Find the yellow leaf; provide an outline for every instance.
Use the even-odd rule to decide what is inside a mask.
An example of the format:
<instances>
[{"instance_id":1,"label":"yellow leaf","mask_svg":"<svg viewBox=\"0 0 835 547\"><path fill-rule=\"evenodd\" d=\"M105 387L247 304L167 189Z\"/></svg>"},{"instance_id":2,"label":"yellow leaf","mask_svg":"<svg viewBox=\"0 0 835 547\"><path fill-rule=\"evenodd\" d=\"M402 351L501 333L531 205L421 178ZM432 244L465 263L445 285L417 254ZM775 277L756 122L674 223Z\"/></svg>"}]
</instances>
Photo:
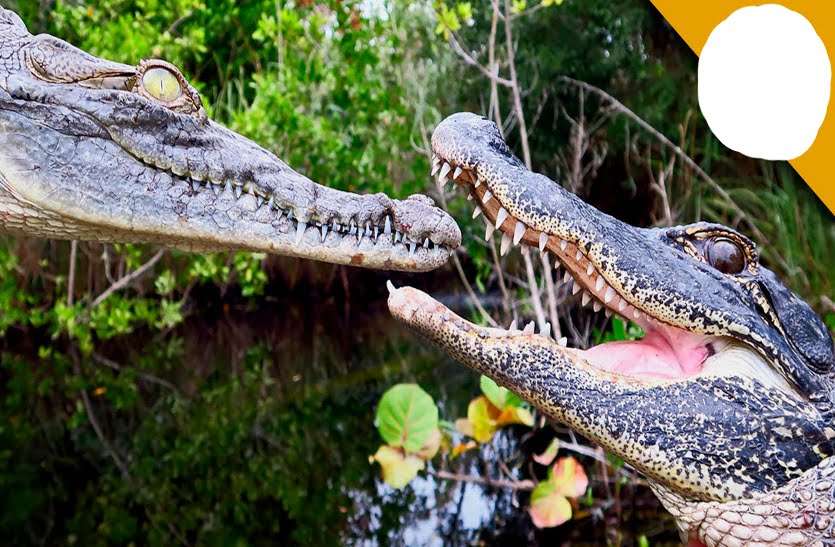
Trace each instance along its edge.
<instances>
[{"instance_id":1,"label":"yellow leaf","mask_svg":"<svg viewBox=\"0 0 835 547\"><path fill-rule=\"evenodd\" d=\"M526 408L519 407L507 406L498 417L495 422L496 427L502 427L506 425L517 424L521 424L529 426L533 426L534 420L532 414Z\"/></svg>"},{"instance_id":2,"label":"yellow leaf","mask_svg":"<svg viewBox=\"0 0 835 547\"><path fill-rule=\"evenodd\" d=\"M442 437L440 429L436 428L432 432L427 440L417 453L415 453L416 456L426 461L432 459L437 453L441 445Z\"/></svg>"},{"instance_id":3,"label":"yellow leaf","mask_svg":"<svg viewBox=\"0 0 835 547\"><path fill-rule=\"evenodd\" d=\"M478 446L476 442L472 441L468 441L467 443L460 443L454 446L451 453L451 458L456 458L467 451L475 448Z\"/></svg>"},{"instance_id":4,"label":"yellow leaf","mask_svg":"<svg viewBox=\"0 0 835 547\"><path fill-rule=\"evenodd\" d=\"M528 512L532 519L534 525L539 528L553 527L561 524L571 519L572 513L572 509L570 504L566 498L558 492L554 484L550 481L543 481L536 486L531 495L531 500Z\"/></svg>"},{"instance_id":5,"label":"yellow leaf","mask_svg":"<svg viewBox=\"0 0 835 547\"><path fill-rule=\"evenodd\" d=\"M406 456L402 450L383 444L371 458L372 461L376 461L381 465L382 469L383 480L392 487L398 489L404 487L416 476L418 472L424 468L424 461L414 455L410 455Z\"/></svg>"},{"instance_id":6,"label":"yellow leaf","mask_svg":"<svg viewBox=\"0 0 835 547\"><path fill-rule=\"evenodd\" d=\"M551 464L555 459L559 449L559 439L554 438L549 445L541 454L537 454L533 456L533 460L542 465L547 466Z\"/></svg>"},{"instance_id":7,"label":"yellow leaf","mask_svg":"<svg viewBox=\"0 0 835 547\"><path fill-rule=\"evenodd\" d=\"M463 435L471 437L475 436L474 435L473 426L469 420L465 418L460 418L455 421L455 427L457 431Z\"/></svg>"},{"instance_id":8,"label":"yellow leaf","mask_svg":"<svg viewBox=\"0 0 835 547\"><path fill-rule=\"evenodd\" d=\"M573 457L569 456L559 459L550 472L549 481L553 483L557 492L563 496L572 497L580 497L585 493L588 486L588 478L582 466Z\"/></svg>"},{"instance_id":9,"label":"yellow leaf","mask_svg":"<svg viewBox=\"0 0 835 547\"><path fill-rule=\"evenodd\" d=\"M479 396L471 401L468 407L467 417L472 427L472 437L480 443L485 443L490 441L497 429L495 420L499 417L500 411L484 396Z\"/></svg>"}]
</instances>

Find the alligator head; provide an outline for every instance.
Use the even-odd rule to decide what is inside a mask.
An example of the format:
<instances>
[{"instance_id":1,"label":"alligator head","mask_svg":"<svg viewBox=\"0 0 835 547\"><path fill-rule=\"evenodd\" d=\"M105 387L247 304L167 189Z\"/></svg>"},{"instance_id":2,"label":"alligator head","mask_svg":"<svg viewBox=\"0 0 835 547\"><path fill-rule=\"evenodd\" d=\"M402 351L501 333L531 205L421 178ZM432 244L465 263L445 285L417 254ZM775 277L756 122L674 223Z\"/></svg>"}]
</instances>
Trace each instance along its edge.
<instances>
[{"instance_id":1,"label":"alligator head","mask_svg":"<svg viewBox=\"0 0 835 547\"><path fill-rule=\"evenodd\" d=\"M604 343L586 350L573 349L542 334L479 327L463 319L423 293L410 288L392 289L388 304L395 317L428 338L458 360L520 394L551 418L567 425L615 453L646 476L670 510L704 502L728 502L769 492L792 481L833 453L835 434L832 420L835 395L833 342L824 324L807 305L759 263L756 245L742 234L721 225L702 223L671 228L636 228L598 211L544 176L528 171L506 146L495 124L481 117L464 113L449 117L437 127L432 139L437 169L469 193L486 219L489 234L498 227L507 246L521 243L551 254L565 270L565 279L585 302L639 324L646 333L642 340Z\"/></svg>"},{"instance_id":2,"label":"alligator head","mask_svg":"<svg viewBox=\"0 0 835 547\"><path fill-rule=\"evenodd\" d=\"M304 177L258 145L208 119L199 96L176 67L156 59L129 66L97 58L49 35L32 36L17 15L0 7L0 229L36 236L111 241L146 241L191 250L248 249L365 267L401 270L428 270L443 264L460 242L460 232L455 222L426 196L416 195L401 201L379 194L361 196L324 187Z\"/></svg>"}]
</instances>

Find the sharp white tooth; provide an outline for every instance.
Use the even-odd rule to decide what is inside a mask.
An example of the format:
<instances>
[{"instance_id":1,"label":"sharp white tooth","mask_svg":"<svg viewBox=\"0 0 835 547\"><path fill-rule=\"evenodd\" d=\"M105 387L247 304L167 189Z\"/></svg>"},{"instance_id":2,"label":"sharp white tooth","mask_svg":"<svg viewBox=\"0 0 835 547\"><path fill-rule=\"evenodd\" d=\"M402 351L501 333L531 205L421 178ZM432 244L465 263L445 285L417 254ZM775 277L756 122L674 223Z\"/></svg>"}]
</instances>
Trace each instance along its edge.
<instances>
[{"instance_id":1,"label":"sharp white tooth","mask_svg":"<svg viewBox=\"0 0 835 547\"><path fill-rule=\"evenodd\" d=\"M322 224L321 229L321 241L323 242L325 241L328 230L328 226L326 224Z\"/></svg>"},{"instance_id":2,"label":"sharp white tooth","mask_svg":"<svg viewBox=\"0 0 835 547\"><path fill-rule=\"evenodd\" d=\"M502 236L501 246L500 253L503 257L508 251L510 247L512 242L510 238L507 234L503 233Z\"/></svg>"},{"instance_id":3,"label":"sharp white tooth","mask_svg":"<svg viewBox=\"0 0 835 547\"><path fill-rule=\"evenodd\" d=\"M462 172L462 170L461 168L457 166L454 171L452 178L455 180L459 178Z\"/></svg>"},{"instance_id":4,"label":"sharp white tooth","mask_svg":"<svg viewBox=\"0 0 835 547\"><path fill-rule=\"evenodd\" d=\"M595 312L599 312L602 308L602 306L599 301L595 300L593 303L593 308Z\"/></svg>"},{"instance_id":5,"label":"sharp white tooth","mask_svg":"<svg viewBox=\"0 0 835 547\"><path fill-rule=\"evenodd\" d=\"M223 188L222 187L220 184L211 184L215 196L219 196Z\"/></svg>"},{"instance_id":6,"label":"sharp white tooth","mask_svg":"<svg viewBox=\"0 0 835 547\"><path fill-rule=\"evenodd\" d=\"M583 256L582 252L578 249L575 256L575 260L578 262L580 262L582 260Z\"/></svg>"},{"instance_id":7,"label":"sharp white tooth","mask_svg":"<svg viewBox=\"0 0 835 547\"><path fill-rule=\"evenodd\" d=\"M531 322L527 323L523 330L524 335L525 334L534 334L535 328L534 321L529 321Z\"/></svg>"},{"instance_id":8,"label":"sharp white tooth","mask_svg":"<svg viewBox=\"0 0 835 547\"><path fill-rule=\"evenodd\" d=\"M500 228L504 221L507 219L508 215L507 211L502 207L500 207L499 211L498 211L495 223L495 226L497 229Z\"/></svg>"},{"instance_id":9,"label":"sharp white tooth","mask_svg":"<svg viewBox=\"0 0 835 547\"><path fill-rule=\"evenodd\" d=\"M563 278L563 283L567 283L571 280L573 279L569 271L567 269Z\"/></svg>"},{"instance_id":10,"label":"sharp white tooth","mask_svg":"<svg viewBox=\"0 0 835 547\"><path fill-rule=\"evenodd\" d=\"M298 245L301 241L305 231L307 224L304 222L298 221L295 239L295 245Z\"/></svg>"},{"instance_id":11,"label":"sharp white tooth","mask_svg":"<svg viewBox=\"0 0 835 547\"><path fill-rule=\"evenodd\" d=\"M517 221L514 231L513 240L513 245L518 245L524 235L526 230L526 226L521 222Z\"/></svg>"},{"instance_id":12,"label":"sharp white tooth","mask_svg":"<svg viewBox=\"0 0 835 547\"><path fill-rule=\"evenodd\" d=\"M428 237L424 239L423 246L424 247L428 248L429 246L429 241Z\"/></svg>"},{"instance_id":13,"label":"sharp white tooth","mask_svg":"<svg viewBox=\"0 0 835 547\"><path fill-rule=\"evenodd\" d=\"M568 243L564 240L560 240L560 247L561 251L565 251L567 247Z\"/></svg>"},{"instance_id":14,"label":"sharp white tooth","mask_svg":"<svg viewBox=\"0 0 835 547\"><path fill-rule=\"evenodd\" d=\"M400 242L403 238L402 233L398 230L395 231L394 242L396 243Z\"/></svg>"},{"instance_id":15,"label":"sharp white tooth","mask_svg":"<svg viewBox=\"0 0 835 547\"><path fill-rule=\"evenodd\" d=\"M198 191L200 187L200 183L194 179L190 179L190 185L193 192L194 194Z\"/></svg>"},{"instance_id":16,"label":"sharp white tooth","mask_svg":"<svg viewBox=\"0 0 835 547\"><path fill-rule=\"evenodd\" d=\"M484 218L485 222L485 240L489 242L495 230L493 226L486 217Z\"/></svg>"},{"instance_id":17,"label":"sharp white tooth","mask_svg":"<svg viewBox=\"0 0 835 547\"><path fill-rule=\"evenodd\" d=\"M515 319L513 319L508 328L509 331L516 331L517 329L517 320Z\"/></svg>"},{"instance_id":18,"label":"sharp white tooth","mask_svg":"<svg viewBox=\"0 0 835 547\"><path fill-rule=\"evenodd\" d=\"M435 176L435 175L439 170L441 166L441 163L439 158L435 158L437 159L437 161L433 160L433 164L431 169L430 176Z\"/></svg>"},{"instance_id":19,"label":"sharp white tooth","mask_svg":"<svg viewBox=\"0 0 835 547\"><path fill-rule=\"evenodd\" d=\"M610 285L606 289L604 296L604 301L607 305L608 304L612 301L616 294L614 290Z\"/></svg>"},{"instance_id":20,"label":"sharp white tooth","mask_svg":"<svg viewBox=\"0 0 835 547\"><path fill-rule=\"evenodd\" d=\"M549 236L544 232L540 233L538 245L540 251L543 251L548 241Z\"/></svg>"},{"instance_id":21,"label":"sharp white tooth","mask_svg":"<svg viewBox=\"0 0 835 547\"><path fill-rule=\"evenodd\" d=\"M391 233L391 224L390 217L386 216L385 219L384 229L383 231L384 235L390 235Z\"/></svg>"},{"instance_id":22,"label":"sharp white tooth","mask_svg":"<svg viewBox=\"0 0 835 547\"><path fill-rule=\"evenodd\" d=\"M236 198L240 198L242 194L242 187L237 185L234 185L234 193Z\"/></svg>"},{"instance_id":23,"label":"sharp white tooth","mask_svg":"<svg viewBox=\"0 0 835 547\"><path fill-rule=\"evenodd\" d=\"M594 271L594 268L591 262L588 263L586 271L587 276L591 276Z\"/></svg>"},{"instance_id":24,"label":"sharp white tooth","mask_svg":"<svg viewBox=\"0 0 835 547\"><path fill-rule=\"evenodd\" d=\"M622 313L627 306L628 305L626 301L622 298L621 298L618 303L618 311Z\"/></svg>"},{"instance_id":25,"label":"sharp white tooth","mask_svg":"<svg viewBox=\"0 0 835 547\"><path fill-rule=\"evenodd\" d=\"M441 185L446 184L447 180L447 176L452 167L448 163L444 163L441 167L440 171L438 175L438 180Z\"/></svg>"},{"instance_id":26,"label":"sharp white tooth","mask_svg":"<svg viewBox=\"0 0 835 547\"><path fill-rule=\"evenodd\" d=\"M408 244L410 256L415 254L416 246L416 242L412 241L409 241Z\"/></svg>"},{"instance_id":27,"label":"sharp white tooth","mask_svg":"<svg viewBox=\"0 0 835 547\"><path fill-rule=\"evenodd\" d=\"M480 181L477 177L477 175L473 174L474 180L473 184L476 189L481 183Z\"/></svg>"},{"instance_id":28,"label":"sharp white tooth","mask_svg":"<svg viewBox=\"0 0 835 547\"><path fill-rule=\"evenodd\" d=\"M639 312L636 308L633 313L633 317L636 321L637 320L641 318L641 312Z\"/></svg>"},{"instance_id":29,"label":"sharp white tooth","mask_svg":"<svg viewBox=\"0 0 835 547\"><path fill-rule=\"evenodd\" d=\"M558 340L558 344L561 346L566 347L567 345L567 337L563 337Z\"/></svg>"},{"instance_id":30,"label":"sharp white tooth","mask_svg":"<svg viewBox=\"0 0 835 547\"><path fill-rule=\"evenodd\" d=\"M476 205L472 214L472 218L474 219L478 217L481 213L481 209L477 206Z\"/></svg>"},{"instance_id":31,"label":"sharp white tooth","mask_svg":"<svg viewBox=\"0 0 835 547\"><path fill-rule=\"evenodd\" d=\"M379 227L376 225L374 225L373 230L373 239L376 241L379 235Z\"/></svg>"},{"instance_id":32,"label":"sharp white tooth","mask_svg":"<svg viewBox=\"0 0 835 547\"><path fill-rule=\"evenodd\" d=\"M492 198L492 193L488 190L486 190L484 194L482 196L481 201L486 205Z\"/></svg>"},{"instance_id":33,"label":"sharp white tooth","mask_svg":"<svg viewBox=\"0 0 835 547\"><path fill-rule=\"evenodd\" d=\"M472 194L468 193L466 197L468 201L472 201L473 197Z\"/></svg>"},{"instance_id":34,"label":"sharp white tooth","mask_svg":"<svg viewBox=\"0 0 835 547\"><path fill-rule=\"evenodd\" d=\"M606 283L602 276L603 275L598 275L597 279L595 283L595 290L596 292L600 292L603 287Z\"/></svg>"},{"instance_id":35,"label":"sharp white tooth","mask_svg":"<svg viewBox=\"0 0 835 547\"><path fill-rule=\"evenodd\" d=\"M586 291L584 291L581 298L581 302L583 306L587 305L591 299L591 295Z\"/></svg>"},{"instance_id":36,"label":"sharp white tooth","mask_svg":"<svg viewBox=\"0 0 835 547\"><path fill-rule=\"evenodd\" d=\"M277 206L275 203L274 197L271 195L269 198L267 203L270 208L277 208Z\"/></svg>"},{"instance_id":37,"label":"sharp white tooth","mask_svg":"<svg viewBox=\"0 0 835 547\"><path fill-rule=\"evenodd\" d=\"M581 288L580 284L576 281L574 281L572 287L572 295L576 295L581 289Z\"/></svg>"},{"instance_id":38,"label":"sharp white tooth","mask_svg":"<svg viewBox=\"0 0 835 547\"><path fill-rule=\"evenodd\" d=\"M604 312L604 313L607 318L611 318L612 314L612 311L608 308L606 308Z\"/></svg>"},{"instance_id":39,"label":"sharp white tooth","mask_svg":"<svg viewBox=\"0 0 835 547\"><path fill-rule=\"evenodd\" d=\"M546 322L544 327L541 331L542 335L550 337L551 333L551 324L550 322Z\"/></svg>"}]
</instances>

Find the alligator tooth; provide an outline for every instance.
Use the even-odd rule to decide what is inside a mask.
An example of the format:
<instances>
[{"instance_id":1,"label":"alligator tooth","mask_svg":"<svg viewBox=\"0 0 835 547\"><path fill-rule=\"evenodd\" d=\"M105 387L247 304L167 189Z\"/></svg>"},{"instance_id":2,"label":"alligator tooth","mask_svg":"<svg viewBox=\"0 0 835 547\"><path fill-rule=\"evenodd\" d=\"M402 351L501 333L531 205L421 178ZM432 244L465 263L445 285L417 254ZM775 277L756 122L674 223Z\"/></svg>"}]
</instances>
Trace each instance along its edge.
<instances>
[{"instance_id":1,"label":"alligator tooth","mask_svg":"<svg viewBox=\"0 0 835 547\"><path fill-rule=\"evenodd\" d=\"M627 306L627 303L622 297L618 303L618 311L622 313Z\"/></svg>"},{"instance_id":2,"label":"alligator tooth","mask_svg":"<svg viewBox=\"0 0 835 547\"><path fill-rule=\"evenodd\" d=\"M541 232L543 233L540 233L539 240L538 244L540 252L544 251L544 249L548 241L548 236L545 232Z\"/></svg>"},{"instance_id":3,"label":"alligator tooth","mask_svg":"<svg viewBox=\"0 0 835 547\"><path fill-rule=\"evenodd\" d=\"M506 210L502 207L500 207L499 211L498 211L495 223L495 226L498 230L501 226L508 216L508 214Z\"/></svg>"},{"instance_id":4,"label":"alligator tooth","mask_svg":"<svg viewBox=\"0 0 835 547\"><path fill-rule=\"evenodd\" d=\"M517 329L517 320L515 319L513 319L509 326L507 330L512 331L516 331Z\"/></svg>"},{"instance_id":5,"label":"alligator tooth","mask_svg":"<svg viewBox=\"0 0 835 547\"><path fill-rule=\"evenodd\" d=\"M472 214L472 219L474 219L478 217L481 213L481 209L477 206L476 205Z\"/></svg>"},{"instance_id":6,"label":"alligator tooth","mask_svg":"<svg viewBox=\"0 0 835 547\"><path fill-rule=\"evenodd\" d=\"M462 169L458 166L456 166L452 177L454 181L455 180L459 178L462 172Z\"/></svg>"},{"instance_id":7,"label":"alligator tooth","mask_svg":"<svg viewBox=\"0 0 835 547\"><path fill-rule=\"evenodd\" d=\"M567 247L568 243L566 240L560 240L560 247L561 251L565 251Z\"/></svg>"},{"instance_id":8,"label":"alligator tooth","mask_svg":"<svg viewBox=\"0 0 835 547\"><path fill-rule=\"evenodd\" d=\"M445 185L447 181L447 176L452 167L449 164L445 162L442 166L438 175L438 181L441 186Z\"/></svg>"},{"instance_id":9,"label":"alligator tooth","mask_svg":"<svg viewBox=\"0 0 835 547\"><path fill-rule=\"evenodd\" d=\"M489 242L492 236L495 229L493 226L486 217L484 218L485 222L485 240Z\"/></svg>"},{"instance_id":10,"label":"alligator tooth","mask_svg":"<svg viewBox=\"0 0 835 547\"><path fill-rule=\"evenodd\" d=\"M521 222L517 221L514 231L513 240L513 245L518 245L524 235L526 230L526 226Z\"/></svg>"},{"instance_id":11,"label":"alligator tooth","mask_svg":"<svg viewBox=\"0 0 835 547\"><path fill-rule=\"evenodd\" d=\"M299 221L297 225L295 240L295 245L298 245L301 241L305 230L307 226L306 222Z\"/></svg>"},{"instance_id":12,"label":"alligator tooth","mask_svg":"<svg viewBox=\"0 0 835 547\"><path fill-rule=\"evenodd\" d=\"M594 268L591 262L588 263L586 271L587 276L591 276L594 271Z\"/></svg>"},{"instance_id":13,"label":"alligator tooth","mask_svg":"<svg viewBox=\"0 0 835 547\"><path fill-rule=\"evenodd\" d=\"M488 190L486 190L481 199L484 204L486 205L492 198L492 193Z\"/></svg>"},{"instance_id":14,"label":"alligator tooth","mask_svg":"<svg viewBox=\"0 0 835 547\"><path fill-rule=\"evenodd\" d=\"M391 221L389 216L386 216L385 219L384 227L383 231L384 235L390 235L391 233Z\"/></svg>"},{"instance_id":15,"label":"alligator tooth","mask_svg":"<svg viewBox=\"0 0 835 547\"><path fill-rule=\"evenodd\" d=\"M608 304L612 301L616 294L614 290L611 286L607 286L604 297L604 303Z\"/></svg>"},{"instance_id":16,"label":"alligator tooth","mask_svg":"<svg viewBox=\"0 0 835 547\"><path fill-rule=\"evenodd\" d=\"M584 291L581 298L581 302L583 306L587 305L591 299L591 295L586 291Z\"/></svg>"},{"instance_id":17,"label":"alligator tooth","mask_svg":"<svg viewBox=\"0 0 835 547\"><path fill-rule=\"evenodd\" d=\"M571 280L573 279L573 278L568 270L567 269L563 278L563 283L567 283Z\"/></svg>"},{"instance_id":18,"label":"alligator tooth","mask_svg":"<svg viewBox=\"0 0 835 547\"><path fill-rule=\"evenodd\" d=\"M563 337L558 340L558 344L561 346L566 347L567 345L567 337Z\"/></svg>"},{"instance_id":19,"label":"alligator tooth","mask_svg":"<svg viewBox=\"0 0 835 547\"><path fill-rule=\"evenodd\" d=\"M508 251L510 247L512 242L510 238L507 234L503 233L502 236L501 246L500 253L503 257Z\"/></svg>"},{"instance_id":20,"label":"alligator tooth","mask_svg":"<svg viewBox=\"0 0 835 547\"><path fill-rule=\"evenodd\" d=\"M529 321L525 326L523 330L524 335L525 334L534 334L535 326L533 321Z\"/></svg>"},{"instance_id":21,"label":"alligator tooth","mask_svg":"<svg viewBox=\"0 0 835 547\"><path fill-rule=\"evenodd\" d=\"M602 308L602 306L599 301L595 300L593 303L593 308L595 312L599 312Z\"/></svg>"},{"instance_id":22,"label":"alligator tooth","mask_svg":"<svg viewBox=\"0 0 835 547\"><path fill-rule=\"evenodd\" d=\"M581 289L581 287L579 283L575 280L573 283L572 290L572 295L576 295Z\"/></svg>"},{"instance_id":23,"label":"alligator tooth","mask_svg":"<svg viewBox=\"0 0 835 547\"><path fill-rule=\"evenodd\" d=\"M606 283L602 275L598 275L595 285L595 290L596 292L600 292L603 287Z\"/></svg>"},{"instance_id":24,"label":"alligator tooth","mask_svg":"<svg viewBox=\"0 0 835 547\"><path fill-rule=\"evenodd\" d=\"M575 259L578 263L579 262L582 260L583 256L582 252L578 249L575 255Z\"/></svg>"}]
</instances>

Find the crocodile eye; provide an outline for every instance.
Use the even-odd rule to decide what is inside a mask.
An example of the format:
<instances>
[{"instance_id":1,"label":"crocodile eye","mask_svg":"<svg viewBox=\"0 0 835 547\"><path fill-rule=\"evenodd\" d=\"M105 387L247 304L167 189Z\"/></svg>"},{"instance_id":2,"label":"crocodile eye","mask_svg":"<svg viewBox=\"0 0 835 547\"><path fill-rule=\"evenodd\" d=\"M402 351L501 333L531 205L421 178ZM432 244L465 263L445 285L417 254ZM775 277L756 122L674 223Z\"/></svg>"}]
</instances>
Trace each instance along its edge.
<instances>
[{"instance_id":1,"label":"crocodile eye","mask_svg":"<svg viewBox=\"0 0 835 547\"><path fill-rule=\"evenodd\" d=\"M179 98L182 93L182 88L177 76L165 68L159 67L148 69L142 77L142 85L149 95L163 102L169 103Z\"/></svg>"},{"instance_id":2,"label":"crocodile eye","mask_svg":"<svg viewBox=\"0 0 835 547\"><path fill-rule=\"evenodd\" d=\"M745 256L742 248L735 242L729 239L723 238L717 238L712 242L708 248L706 257L710 265L721 272L727 274L738 274L745 268L746 264Z\"/></svg>"}]
</instances>

